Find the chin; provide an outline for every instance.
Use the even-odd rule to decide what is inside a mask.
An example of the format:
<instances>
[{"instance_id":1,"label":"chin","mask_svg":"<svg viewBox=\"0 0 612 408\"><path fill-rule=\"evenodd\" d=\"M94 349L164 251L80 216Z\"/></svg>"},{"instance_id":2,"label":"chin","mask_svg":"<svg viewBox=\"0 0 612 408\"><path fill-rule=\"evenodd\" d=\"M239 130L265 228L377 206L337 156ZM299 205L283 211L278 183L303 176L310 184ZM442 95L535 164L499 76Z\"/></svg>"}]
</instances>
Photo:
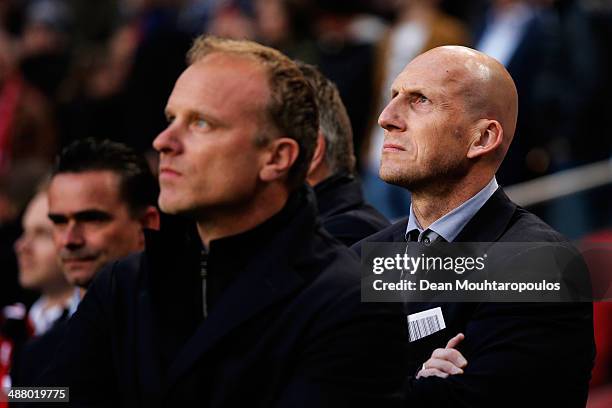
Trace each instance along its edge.
<instances>
[{"instance_id":1,"label":"chin","mask_svg":"<svg viewBox=\"0 0 612 408\"><path fill-rule=\"evenodd\" d=\"M31 279L19 279L19 285L25 289L30 290L37 290L37 286L35 281Z\"/></svg>"},{"instance_id":2,"label":"chin","mask_svg":"<svg viewBox=\"0 0 612 408\"><path fill-rule=\"evenodd\" d=\"M403 174L399 171L390 170L383 167L380 168L379 176L384 182L406 188L410 188L414 184L414 180L407 174Z\"/></svg>"},{"instance_id":3,"label":"chin","mask_svg":"<svg viewBox=\"0 0 612 408\"><path fill-rule=\"evenodd\" d=\"M179 211L179 207L178 203L172 201L167 198L164 198L164 194L160 194L160 196L158 202L160 208L164 213L171 214L176 214L181 211Z\"/></svg>"},{"instance_id":4,"label":"chin","mask_svg":"<svg viewBox=\"0 0 612 408\"><path fill-rule=\"evenodd\" d=\"M71 279L69 281L72 286L75 286L87 289L88 287L93 280L93 277L90 277L80 276L78 277L74 277Z\"/></svg>"},{"instance_id":5,"label":"chin","mask_svg":"<svg viewBox=\"0 0 612 408\"><path fill-rule=\"evenodd\" d=\"M78 269L70 270L65 272L66 280L73 286L77 286L87 288L95 276L95 272L92 272L88 270Z\"/></svg>"},{"instance_id":6,"label":"chin","mask_svg":"<svg viewBox=\"0 0 612 408\"><path fill-rule=\"evenodd\" d=\"M174 194L166 196L162 194L159 198L158 203L161 211L167 214L174 215L179 215L188 216L192 215L196 212L197 208L191 199L191 197L181 196Z\"/></svg>"}]
</instances>

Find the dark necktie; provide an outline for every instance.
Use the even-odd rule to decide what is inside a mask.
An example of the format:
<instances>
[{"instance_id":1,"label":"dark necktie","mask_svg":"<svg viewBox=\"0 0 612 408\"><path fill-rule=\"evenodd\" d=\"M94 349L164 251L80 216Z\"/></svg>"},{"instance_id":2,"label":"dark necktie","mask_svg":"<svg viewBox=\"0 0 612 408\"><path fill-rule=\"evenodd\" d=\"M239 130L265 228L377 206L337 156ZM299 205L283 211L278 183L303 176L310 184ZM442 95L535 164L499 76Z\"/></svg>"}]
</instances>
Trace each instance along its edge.
<instances>
[{"instance_id":1,"label":"dark necktie","mask_svg":"<svg viewBox=\"0 0 612 408\"><path fill-rule=\"evenodd\" d=\"M405 254L411 257L419 257L423 255L427 256L430 251L427 251L436 244L442 242L448 242L441 236L434 232L435 238L431 239L427 234L423 234L421 240L419 240L420 233L418 229L413 229L406 234L406 240L407 244L405 250ZM402 271L401 277L403 278L406 271ZM416 245L417 241L421 243L421 245ZM426 273L428 272L424 271Z\"/></svg>"}]
</instances>

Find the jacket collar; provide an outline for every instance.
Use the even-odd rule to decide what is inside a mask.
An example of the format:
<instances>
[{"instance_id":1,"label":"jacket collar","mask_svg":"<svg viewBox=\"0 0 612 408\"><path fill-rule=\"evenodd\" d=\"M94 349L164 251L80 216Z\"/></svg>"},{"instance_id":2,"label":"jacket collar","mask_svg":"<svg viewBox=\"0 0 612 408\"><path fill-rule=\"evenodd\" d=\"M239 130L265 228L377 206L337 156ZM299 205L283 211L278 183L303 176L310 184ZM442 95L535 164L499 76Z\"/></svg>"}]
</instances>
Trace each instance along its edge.
<instances>
[{"instance_id":1,"label":"jacket collar","mask_svg":"<svg viewBox=\"0 0 612 408\"><path fill-rule=\"evenodd\" d=\"M349 210L360 206L364 204L364 200L360 182L353 177L346 174L342 173L333 175L322 181L313 188L316 195L318 208L321 217L325 218L339 213L343 213Z\"/></svg>"},{"instance_id":2,"label":"jacket collar","mask_svg":"<svg viewBox=\"0 0 612 408\"><path fill-rule=\"evenodd\" d=\"M511 201L500 187L496 191L467 224L455 239L455 242L496 242L507 229L514 214L518 206Z\"/></svg>"}]
</instances>

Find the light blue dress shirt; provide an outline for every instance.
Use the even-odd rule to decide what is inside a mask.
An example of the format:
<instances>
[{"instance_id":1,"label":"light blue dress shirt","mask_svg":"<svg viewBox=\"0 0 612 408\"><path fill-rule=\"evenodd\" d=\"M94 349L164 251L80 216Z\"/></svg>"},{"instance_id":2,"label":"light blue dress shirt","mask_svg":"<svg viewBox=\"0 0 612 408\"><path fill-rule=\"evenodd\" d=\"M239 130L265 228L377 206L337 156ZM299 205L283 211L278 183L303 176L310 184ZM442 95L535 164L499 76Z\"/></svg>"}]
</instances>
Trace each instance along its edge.
<instances>
[{"instance_id":1,"label":"light blue dress shirt","mask_svg":"<svg viewBox=\"0 0 612 408\"><path fill-rule=\"evenodd\" d=\"M68 316L71 317L76 311L80 303L82 298L81 297L80 288L75 286L73 294L70 301L68 309Z\"/></svg>"},{"instance_id":2,"label":"light blue dress shirt","mask_svg":"<svg viewBox=\"0 0 612 408\"><path fill-rule=\"evenodd\" d=\"M414 230L418 231L418 242L423 242L428 245L430 243L441 237L448 242L452 242L458 235L466 225L495 192L498 188L498 184L494 176L489 183L479 192L461 205L437 220L433 223L425 230L419 225L415 215L411 203L409 217L405 237L408 242L410 232Z\"/></svg>"}]
</instances>

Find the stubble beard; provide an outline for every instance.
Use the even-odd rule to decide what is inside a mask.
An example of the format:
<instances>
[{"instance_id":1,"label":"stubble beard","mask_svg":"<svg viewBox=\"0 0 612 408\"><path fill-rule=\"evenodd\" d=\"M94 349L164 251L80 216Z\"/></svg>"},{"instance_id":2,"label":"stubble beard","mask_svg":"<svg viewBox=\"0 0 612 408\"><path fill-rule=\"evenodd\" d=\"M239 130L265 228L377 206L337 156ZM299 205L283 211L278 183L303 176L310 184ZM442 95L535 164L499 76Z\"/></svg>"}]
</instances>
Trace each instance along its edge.
<instances>
[{"instance_id":1,"label":"stubble beard","mask_svg":"<svg viewBox=\"0 0 612 408\"><path fill-rule=\"evenodd\" d=\"M379 177L388 184L392 184L406 189L413 193L424 192L432 193L444 190L449 186L464 178L469 172L469 163L462 161L441 161L435 164L429 163L426 169L419 169L412 166L390 168L381 162Z\"/></svg>"}]
</instances>

